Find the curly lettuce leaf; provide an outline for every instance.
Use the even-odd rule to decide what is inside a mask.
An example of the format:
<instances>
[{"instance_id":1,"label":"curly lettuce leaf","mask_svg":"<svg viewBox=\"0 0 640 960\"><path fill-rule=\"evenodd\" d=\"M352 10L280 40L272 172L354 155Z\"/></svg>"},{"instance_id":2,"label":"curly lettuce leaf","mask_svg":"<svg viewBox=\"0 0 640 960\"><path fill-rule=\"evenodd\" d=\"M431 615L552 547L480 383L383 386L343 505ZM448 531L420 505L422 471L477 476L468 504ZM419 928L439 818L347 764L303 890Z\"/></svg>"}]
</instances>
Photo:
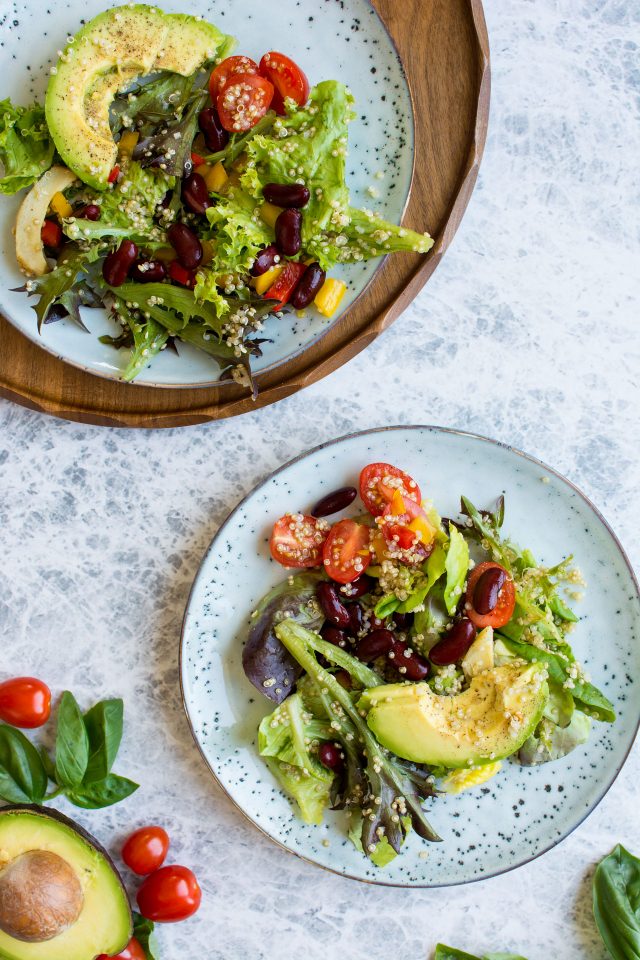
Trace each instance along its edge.
<instances>
[{"instance_id":1,"label":"curly lettuce leaf","mask_svg":"<svg viewBox=\"0 0 640 960\"><path fill-rule=\"evenodd\" d=\"M36 103L28 107L14 107L8 98L0 102L0 164L4 169L4 174L0 181L0 193L11 195L24 188L32 185L52 164L55 151L55 147L46 123L44 108Z\"/></svg>"},{"instance_id":2,"label":"curly lettuce leaf","mask_svg":"<svg viewBox=\"0 0 640 960\"><path fill-rule=\"evenodd\" d=\"M75 309L82 301L78 300L77 304L72 302L71 295L87 274L90 267L102 254L98 246L83 250L71 246L65 249L55 269L41 276L28 280L23 288L28 294L40 298L34 307L38 320L38 332L46 321L54 305L62 305L75 320Z\"/></svg>"},{"instance_id":3,"label":"curly lettuce leaf","mask_svg":"<svg viewBox=\"0 0 640 960\"><path fill-rule=\"evenodd\" d=\"M221 276L232 274L247 274L259 250L273 242L273 233L259 217L256 201L239 186L233 186L217 202L207 209L206 214L212 230L212 241L214 245L214 256L211 264L199 272L195 295L201 299L206 299L217 283Z\"/></svg>"}]
</instances>

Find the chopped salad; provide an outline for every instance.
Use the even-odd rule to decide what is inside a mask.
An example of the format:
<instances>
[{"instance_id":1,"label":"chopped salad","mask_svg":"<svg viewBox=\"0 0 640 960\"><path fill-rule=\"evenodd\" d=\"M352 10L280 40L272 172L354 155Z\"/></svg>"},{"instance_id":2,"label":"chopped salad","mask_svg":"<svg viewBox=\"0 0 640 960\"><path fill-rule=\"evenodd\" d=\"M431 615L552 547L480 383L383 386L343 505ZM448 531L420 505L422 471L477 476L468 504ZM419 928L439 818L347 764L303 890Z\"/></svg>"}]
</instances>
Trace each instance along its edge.
<instances>
[{"instance_id":1,"label":"chopped salad","mask_svg":"<svg viewBox=\"0 0 640 960\"><path fill-rule=\"evenodd\" d=\"M355 117L353 96L340 80L324 79L311 87L303 69L283 53L267 51L259 63L244 55L229 55L236 41L199 17L164 13L155 7L133 4L106 10L71 37L51 72L44 105L14 106L8 99L0 103L0 193L11 194L29 187L16 222L16 254L27 280L23 289L34 298L38 327L66 317L85 329L80 308L104 307L118 322L120 333L100 339L129 355L122 379L132 382L159 352L182 341L210 355L223 374L255 390L250 359L260 356L268 315L313 308L328 318L336 314L346 290L346 283L330 275L333 268L399 251L428 252L433 242L429 236L385 221L372 211L351 206L345 168L349 124Z\"/></svg>"},{"instance_id":2,"label":"chopped salad","mask_svg":"<svg viewBox=\"0 0 640 960\"><path fill-rule=\"evenodd\" d=\"M503 534L505 503L501 496L492 510L479 510L464 496L458 518L442 519L411 476L391 464L379 462L363 467L358 487L343 487L326 496L307 513L288 512L275 523L270 542L271 556L291 573L262 599L253 615L242 658L246 676L276 707L260 723L257 748L271 772L294 801L304 822L319 825L326 810L346 810L349 838L379 868L398 855L411 829L428 842L441 839L427 818L424 801L476 787L499 775L506 760L528 766L559 760L588 740L593 720L614 723L615 710L605 695L593 685L573 652L569 637L579 619L567 601L580 598L582 579L570 556L551 567L542 566L531 553ZM331 524L326 517L343 514Z\"/></svg>"}]
</instances>

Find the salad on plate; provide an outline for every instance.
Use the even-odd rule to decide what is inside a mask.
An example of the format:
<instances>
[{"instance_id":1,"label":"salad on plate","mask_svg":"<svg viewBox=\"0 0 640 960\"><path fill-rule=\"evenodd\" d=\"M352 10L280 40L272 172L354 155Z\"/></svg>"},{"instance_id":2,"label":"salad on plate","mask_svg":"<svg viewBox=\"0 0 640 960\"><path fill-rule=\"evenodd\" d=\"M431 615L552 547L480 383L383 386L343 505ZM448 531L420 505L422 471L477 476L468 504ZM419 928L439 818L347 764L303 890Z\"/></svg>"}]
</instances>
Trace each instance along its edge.
<instances>
[{"instance_id":1,"label":"salad on plate","mask_svg":"<svg viewBox=\"0 0 640 960\"><path fill-rule=\"evenodd\" d=\"M434 243L429 236L383 220L370 210L352 207L346 180L349 123L355 118L353 96L340 80L324 79L311 88L303 69L282 52L266 51L259 63L244 55L230 55L236 41L200 17L165 13L153 6L131 4L104 10L70 38L51 71L44 103L22 107L5 100L0 103L0 192L10 195L28 187L16 220L16 257L27 279L23 290L33 297L38 326L65 318L84 327L81 308L103 307L118 323L118 332L100 339L130 353L122 379L132 382L160 351L184 341L211 356L222 373L255 391L250 363L269 331L267 316L312 309L332 318L346 292L346 283L331 276L332 268L401 251L426 253Z\"/></svg>"},{"instance_id":2,"label":"salad on plate","mask_svg":"<svg viewBox=\"0 0 640 960\"><path fill-rule=\"evenodd\" d=\"M428 842L440 840L425 811L424 802L481 785L502 774L506 762L531 766L559 760L588 740L593 720L614 723L614 706L591 681L574 654L569 638L579 619L567 601L580 599L583 580L570 555L552 567L540 565L531 552L502 533L506 503L501 495L493 510L480 510L463 495L460 516L443 520L412 477L391 464L379 462L364 466L357 487L343 487L326 496L307 513L288 512L275 523L270 541L271 556L291 573L264 597L253 614L242 662L247 677L276 707L259 723L258 748L270 771L294 801L305 823L320 824L326 809L345 809L349 838L376 866L383 867L399 854L411 829Z\"/></svg>"}]
</instances>

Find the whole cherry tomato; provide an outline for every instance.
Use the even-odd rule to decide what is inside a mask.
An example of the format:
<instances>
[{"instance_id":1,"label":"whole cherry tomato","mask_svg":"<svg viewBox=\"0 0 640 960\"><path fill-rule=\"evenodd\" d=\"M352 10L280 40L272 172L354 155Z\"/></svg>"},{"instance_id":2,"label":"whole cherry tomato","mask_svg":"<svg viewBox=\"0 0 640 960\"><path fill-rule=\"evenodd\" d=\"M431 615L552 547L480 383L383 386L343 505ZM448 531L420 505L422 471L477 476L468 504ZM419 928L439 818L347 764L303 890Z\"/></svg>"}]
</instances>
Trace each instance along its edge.
<instances>
[{"instance_id":1,"label":"whole cherry tomato","mask_svg":"<svg viewBox=\"0 0 640 960\"><path fill-rule=\"evenodd\" d=\"M161 868L148 876L143 882L137 894L137 901L140 912L143 916L155 922L165 923L180 921L193 915L199 908L201 901L201 891L196 878L192 871L181 865L169 865Z\"/></svg>"},{"instance_id":2,"label":"whole cherry tomato","mask_svg":"<svg viewBox=\"0 0 640 960\"><path fill-rule=\"evenodd\" d=\"M105 954L99 955L95 960L146 960L146 955L144 950L136 938L132 937L128 944L120 953L113 957Z\"/></svg>"},{"instance_id":3,"label":"whole cherry tomato","mask_svg":"<svg viewBox=\"0 0 640 960\"><path fill-rule=\"evenodd\" d=\"M7 680L0 684L0 719L6 723L16 727L25 728L34 728L42 726L49 718L51 710L51 693L47 685L35 678L29 677L20 677Z\"/></svg>"},{"instance_id":4,"label":"whole cherry tomato","mask_svg":"<svg viewBox=\"0 0 640 960\"><path fill-rule=\"evenodd\" d=\"M147 875L158 869L165 860L170 843L169 836L163 828L158 826L144 826L132 833L124 844L122 851L122 858L126 865L135 873L141 876Z\"/></svg>"}]
</instances>

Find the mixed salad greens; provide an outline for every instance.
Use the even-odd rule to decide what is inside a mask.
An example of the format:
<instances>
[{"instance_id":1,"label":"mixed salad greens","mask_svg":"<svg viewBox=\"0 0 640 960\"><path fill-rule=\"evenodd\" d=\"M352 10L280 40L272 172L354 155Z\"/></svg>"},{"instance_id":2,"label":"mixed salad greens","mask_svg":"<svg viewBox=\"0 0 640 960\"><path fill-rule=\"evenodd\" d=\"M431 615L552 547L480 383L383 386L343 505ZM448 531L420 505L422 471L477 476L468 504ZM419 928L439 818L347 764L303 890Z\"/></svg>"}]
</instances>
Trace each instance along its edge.
<instances>
[{"instance_id":1,"label":"mixed salad greens","mask_svg":"<svg viewBox=\"0 0 640 960\"><path fill-rule=\"evenodd\" d=\"M123 378L133 381L159 352L181 340L212 356L225 377L254 388L250 359L259 355L266 315L313 307L329 318L337 311L347 286L326 274L338 264L354 263L398 251L428 252L432 239L351 206L346 177L348 125L355 116L353 97L341 81L328 79L311 88L301 68L281 52L267 52L259 64L246 56L228 56L235 41L198 17L165 14L156 7L133 4L107 10L85 25L63 50L49 80L45 105L15 106L8 99L0 103L0 191L9 195L31 186L16 221L16 253L27 280L24 290L36 299L37 326L67 317L84 328L81 307L104 307L119 322L121 333L100 339L130 353Z\"/></svg>"},{"instance_id":2,"label":"mixed salad greens","mask_svg":"<svg viewBox=\"0 0 640 960\"><path fill-rule=\"evenodd\" d=\"M505 505L501 496L493 510L479 510L463 496L460 518L443 520L409 475L388 463L371 463L360 472L359 491L364 508L330 525L325 517L344 511L358 496L355 486L331 492L307 514L289 512L275 523L270 543L273 559L293 572L264 598L254 613L243 655L244 670L254 686L277 706L260 724L257 745L269 768L296 803L304 822L319 824L326 809L346 809L351 841L379 867L398 855L411 828L427 841L439 840L423 809L424 800L483 784L498 773L505 759L530 766L560 759L588 739L593 718L610 724L616 719L612 703L591 683L568 641L578 618L566 601L580 598L581 576L570 557L548 568L502 533Z\"/></svg>"}]
</instances>

